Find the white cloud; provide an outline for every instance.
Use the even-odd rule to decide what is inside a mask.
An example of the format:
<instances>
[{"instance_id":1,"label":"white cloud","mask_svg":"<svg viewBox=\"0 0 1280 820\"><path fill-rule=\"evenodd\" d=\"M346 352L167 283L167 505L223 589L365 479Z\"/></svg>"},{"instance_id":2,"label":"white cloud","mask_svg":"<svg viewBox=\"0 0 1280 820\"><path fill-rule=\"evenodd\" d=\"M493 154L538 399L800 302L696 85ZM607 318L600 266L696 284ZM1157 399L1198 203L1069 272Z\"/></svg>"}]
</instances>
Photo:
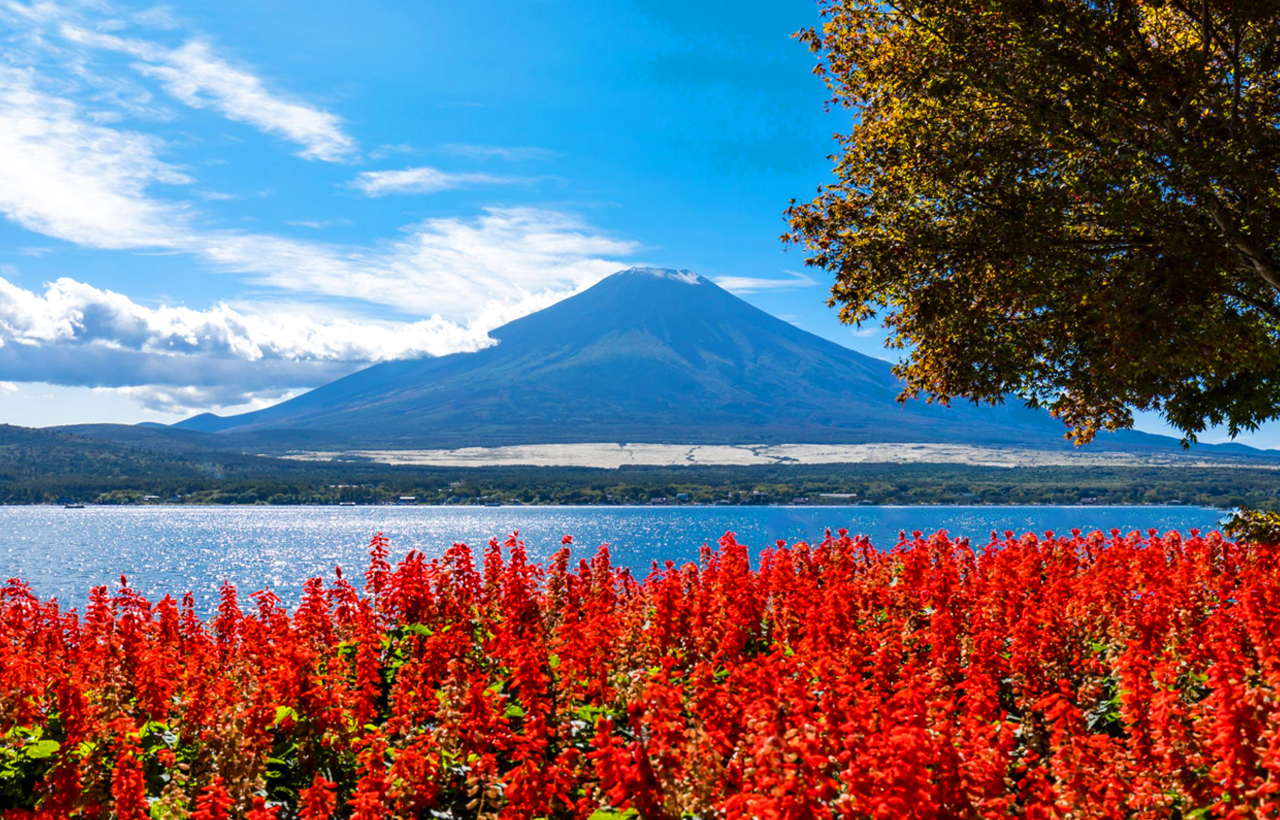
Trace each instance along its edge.
<instances>
[{"instance_id":1,"label":"white cloud","mask_svg":"<svg viewBox=\"0 0 1280 820\"><path fill-rule=\"evenodd\" d=\"M451 173L424 166L388 171L368 171L360 173L350 185L368 196L377 197L393 194L423 194L480 184L503 184L526 183L534 181L527 178L502 177L481 173Z\"/></svg>"},{"instance_id":2,"label":"white cloud","mask_svg":"<svg viewBox=\"0 0 1280 820\"><path fill-rule=\"evenodd\" d=\"M369 158L375 160L381 160L397 154L409 154L414 152L413 147L406 143L401 143L397 144L387 144L381 145L369 152Z\"/></svg>"},{"instance_id":3,"label":"white cloud","mask_svg":"<svg viewBox=\"0 0 1280 820\"><path fill-rule=\"evenodd\" d=\"M491 343L486 332L520 316L547 307L624 266L603 257L632 252L634 244L594 234L572 217L533 209L492 210L476 220L438 219L418 224L405 238L377 252L353 251L256 235L204 237L203 254L232 268L256 270L261 281L304 294L346 297L432 315L421 321L377 321L343 318L316 319L297 309L253 313L221 304L204 310L139 305L126 296L67 278L56 280L38 294L0 278L0 380L86 386L153 388L128 394L153 409L172 408L202 396L218 396L219 405L235 405L325 383L373 362L474 350ZM198 388L205 391L174 392L173 388Z\"/></svg>"},{"instance_id":4,"label":"white cloud","mask_svg":"<svg viewBox=\"0 0 1280 820\"><path fill-rule=\"evenodd\" d=\"M151 307L137 304L124 295L63 277L47 285L44 294L31 292L0 277L0 346L53 343L68 345L102 344L113 349L180 355L208 355L254 362L265 359L370 362L479 349L489 343L483 334L440 318L410 322L364 321L349 319L315 320L296 311L251 314L220 304L205 310L169 306Z\"/></svg>"},{"instance_id":5,"label":"white cloud","mask_svg":"<svg viewBox=\"0 0 1280 820\"><path fill-rule=\"evenodd\" d=\"M476 219L436 218L406 228L404 237L376 248L343 247L256 234L219 234L202 237L198 252L227 269L253 275L256 282L290 291L360 300L422 315L434 315L491 329L497 316L514 318L594 283L627 265L618 260L636 251L636 243L603 235L572 215L532 208L492 208Z\"/></svg>"},{"instance_id":6,"label":"white cloud","mask_svg":"<svg viewBox=\"0 0 1280 820\"><path fill-rule=\"evenodd\" d=\"M128 398L144 409L175 416L185 417L210 408L216 408L225 412L229 408L235 408L235 412L251 412L289 399L297 395L298 391L286 389L280 390L267 390L248 396L237 387L224 385L202 386L176 386L145 385L139 386L93 388L96 392L110 393Z\"/></svg>"},{"instance_id":7,"label":"white cloud","mask_svg":"<svg viewBox=\"0 0 1280 820\"><path fill-rule=\"evenodd\" d=\"M178 19L169 6L160 5L132 14L133 21L145 27L155 29L170 30L178 28L180 24Z\"/></svg>"},{"instance_id":8,"label":"white cloud","mask_svg":"<svg viewBox=\"0 0 1280 820\"><path fill-rule=\"evenodd\" d=\"M557 156L557 152L548 149L528 146L518 146L510 147L468 144L446 144L441 149L451 154L482 160L493 159L508 161L548 160Z\"/></svg>"},{"instance_id":9,"label":"white cloud","mask_svg":"<svg viewBox=\"0 0 1280 820\"><path fill-rule=\"evenodd\" d=\"M713 281L722 288L739 295L761 292L793 289L813 286L820 284L811 277L800 273L787 272L791 278L783 279L777 279L742 277L728 276L715 278Z\"/></svg>"},{"instance_id":10,"label":"white cloud","mask_svg":"<svg viewBox=\"0 0 1280 820\"><path fill-rule=\"evenodd\" d=\"M325 228L351 226L352 220L345 218L336 218L332 219L312 220L290 220L286 224L297 227L303 227L315 230L321 230Z\"/></svg>"},{"instance_id":11,"label":"white cloud","mask_svg":"<svg viewBox=\"0 0 1280 820\"><path fill-rule=\"evenodd\" d=\"M0 66L0 212L26 229L79 244L103 248L171 248L181 243L174 227L184 225L188 213L183 206L150 198L144 191L153 183L181 184L191 181L184 173L160 159L161 143L152 137L87 122L73 102L37 90L34 72Z\"/></svg>"},{"instance_id":12,"label":"white cloud","mask_svg":"<svg viewBox=\"0 0 1280 820\"><path fill-rule=\"evenodd\" d=\"M61 7L54 3L43 0L29 4L18 2L7 2L3 4L3 10L7 15L35 24L42 24L54 21L64 13Z\"/></svg>"},{"instance_id":13,"label":"white cloud","mask_svg":"<svg viewBox=\"0 0 1280 820\"><path fill-rule=\"evenodd\" d=\"M314 319L296 310L252 314L220 304L203 311L182 307L146 307L125 296L66 278L48 284L43 294L29 291L0 277L0 379L10 382L47 382L52 384L140 388L130 396L170 396L175 407L176 397L217 396L218 405L241 404L257 396L277 397L282 391L315 386L380 361L475 350L492 343L481 329L463 326L437 318L413 322L370 321L340 318Z\"/></svg>"},{"instance_id":14,"label":"white cloud","mask_svg":"<svg viewBox=\"0 0 1280 820\"><path fill-rule=\"evenodd\" d=\"M208 43L195 39L173 50L145 40L124 38L65 24L61 28L62 35L72 42L128 54L140 60L133 66L140 73L158 80L169 95L195 108L213 107L229 119L244 123L302 146L301 157L336 162L352 159L357 151L356 141L344 132L342 120L338 116L306 103L270 91L262 80L248 69L236 66L215 53Z\"/></svg>"},{"instance_id":15,"label":"white cloud","mask_svg":"<svg viewBox=\"0 0 1280 820\"><path fill-rule=\"evenodd\" d=\"M438 218L408 227L400 238L372 247L337 246L264 234L199 229L191 207L156 199L147 190L152 183L186 183L189 178L160 158L161 144L152 137L85 122L75 103L37 90L32 72L0 68L0 212L29 230L91 248L180 251L196 255L227 271L252 275L257 282L288 290L356 299L426 316L437 314L468 324L490 314L508 315L515 305L543 303L547 295L572 292L626 265L616 260L636 250L635 243L608 237L570 215L530 208L490 209L477 218Z\"/></svg>"}]
</instances>

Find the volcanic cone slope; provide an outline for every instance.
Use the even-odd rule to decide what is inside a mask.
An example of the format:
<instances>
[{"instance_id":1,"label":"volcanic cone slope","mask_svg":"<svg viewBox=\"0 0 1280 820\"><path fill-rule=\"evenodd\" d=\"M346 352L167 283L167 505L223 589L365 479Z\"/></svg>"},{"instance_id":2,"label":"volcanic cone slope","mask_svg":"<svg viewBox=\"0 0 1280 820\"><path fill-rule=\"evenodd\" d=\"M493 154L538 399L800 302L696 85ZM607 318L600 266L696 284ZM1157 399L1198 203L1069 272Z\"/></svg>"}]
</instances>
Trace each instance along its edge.
<instances>
[{"instance_id":1,"label":"volcanic cone slope","mask_svg":"<svg viewBox=\"0 0 1280 820\"><path fill-rule=\"evenodd\" d=\"M496 344L478 352L378 364L265 410L224 418L205 414L178 424L188 429L229 433L293 432L313 443L327 435L349 446L423 448L571 442L774 443L952 442L1061 448L1063 427L1045 414L1014 405L983 408L961 403L950 409L917 401L897 403L901 385L886 364L809 333L752 306L702 277L682 271L636 267L610 276L584 292L492 331Z\"/></svg>"}]
</instances>

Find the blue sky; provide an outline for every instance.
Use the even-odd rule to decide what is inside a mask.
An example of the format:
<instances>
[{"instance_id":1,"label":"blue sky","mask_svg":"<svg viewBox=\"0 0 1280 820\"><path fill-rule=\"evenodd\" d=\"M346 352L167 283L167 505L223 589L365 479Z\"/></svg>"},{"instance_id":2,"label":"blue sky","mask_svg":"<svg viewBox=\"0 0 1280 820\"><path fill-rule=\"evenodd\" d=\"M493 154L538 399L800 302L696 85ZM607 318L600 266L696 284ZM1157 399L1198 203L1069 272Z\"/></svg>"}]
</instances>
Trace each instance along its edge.
<instances>
[{"instance_id":1,"label":"blue sky","mask_svg":"<svg viewBox=\"0 0 1280 820\"><path fill-rule=\"evenodd\" d=\"M887 359L878 330L842 327L825 303L828 279L779 243L787 200L808 197L828 176L831 133L848 129L847 112L826 112L810 54L789 35L817 21L814 0L746 2L654 0L523 0L519 2L225 2L153 5L0 1L0 421L37 426L88 421L171 421L206 410L225 412L270 404L378 360L476 349L494 326L562 298L625 266L647 264L695 270L806 330ZM1250 441L1270 446L1280 435L1266 431Z\"/></svg>"}]
</instances>

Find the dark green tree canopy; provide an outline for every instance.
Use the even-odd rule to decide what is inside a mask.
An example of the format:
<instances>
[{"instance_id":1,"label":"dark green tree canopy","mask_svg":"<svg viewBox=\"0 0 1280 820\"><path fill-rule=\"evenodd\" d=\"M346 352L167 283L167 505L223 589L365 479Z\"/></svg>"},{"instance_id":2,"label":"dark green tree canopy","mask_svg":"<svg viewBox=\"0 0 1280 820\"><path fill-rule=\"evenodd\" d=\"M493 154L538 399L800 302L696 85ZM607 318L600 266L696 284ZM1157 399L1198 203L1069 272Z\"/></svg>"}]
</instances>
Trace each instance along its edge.
<instances>
[{"instance_id":1,"label":"dark green tree canopy","mask_svg":"<svg viewBox=\"0 0 1280 820\"><path fill-rule=\"evenodd\" d=\"M854 121L834 157L836 180L809 203L791 205L789 240L804 245L808 263L835 273L832 301L850 323L881 317L906 355L898 370L910 395L994 401L1012 395L1052 410L1082 443L1101 430L1129 426L1135 409L1157 409L1190 439L1210 425L1226 424L1233 434L1280 415L1280 2L1209 0L1091 2L1079 0L823 0L823 24L799 35L819 57L817 72Z\"/></svg>"}]
</instances>

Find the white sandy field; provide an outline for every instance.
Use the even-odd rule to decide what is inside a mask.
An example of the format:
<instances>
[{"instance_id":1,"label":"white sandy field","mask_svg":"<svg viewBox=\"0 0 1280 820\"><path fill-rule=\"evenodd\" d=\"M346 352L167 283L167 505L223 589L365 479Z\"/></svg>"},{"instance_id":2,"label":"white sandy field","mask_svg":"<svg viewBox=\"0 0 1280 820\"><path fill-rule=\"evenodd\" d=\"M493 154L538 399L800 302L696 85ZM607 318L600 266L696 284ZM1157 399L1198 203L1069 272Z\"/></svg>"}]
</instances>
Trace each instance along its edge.
<instances>
[{"instance_id":1,"label":"white sandy field","mask_svg":"<svg viewBox=\"0 0 1280 820\"><path fill-rule=\"evenodd\" d=\"M1213 458L1193 453L1137 453L1087 451L1047 451L948 444L894 443L832 445L806 444L735 445L579 443L429 450L372 450L292 452L284 457L298 460L315 461L361 460L391 465L451 467L520 466L618 468L633 466L723 466L906 463L956 464L993 467L1096 466L1230 467L1280 470L1280 461L1222 456Z\"/></svg>"}]
</instances>

